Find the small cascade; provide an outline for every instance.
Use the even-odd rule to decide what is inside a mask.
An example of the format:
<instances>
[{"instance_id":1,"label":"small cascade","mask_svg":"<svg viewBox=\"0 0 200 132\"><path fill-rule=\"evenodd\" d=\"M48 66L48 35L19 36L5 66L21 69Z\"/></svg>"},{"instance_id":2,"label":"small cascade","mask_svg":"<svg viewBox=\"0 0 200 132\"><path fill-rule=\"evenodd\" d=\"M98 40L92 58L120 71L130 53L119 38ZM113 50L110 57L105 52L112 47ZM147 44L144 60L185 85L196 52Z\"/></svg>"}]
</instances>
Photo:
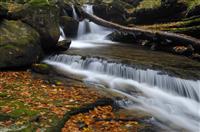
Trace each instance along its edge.
<instances>
[{"instance_id":1,"label":"small cascade","mask_svg":"<svg viewBox=\"0 0 200 132\"><path fill-rule=\"evenodd\" d=\"M170 127L174 130L174 126L179 127L187 130L188 131L198 131L199 127L200 117L199 108L200 110L200 81L188 80L183 79L170 76L159 71L148 69L139 69L123 64L108 61L103 59L93 58L85 58L80 56L60 55L56 55L46 59L44 62L54 66L58 69L63 73L70 73L85 76L85 81L97 84L105 85L105 86L113 91L128 97L130 103L119 103L123 107L130 109L139 109L147 112L151 114L157 118L162 122L168 123Z\"/></svg>"},{"instance_id":2,"label":"small cascade","mask_svg":"<svg viewBox=\"0 0 200 132\"><path fill-rule=\"evenodd\" d=\"M89 22L89 20L86 20L86 19L80 22L79 23L78 32L76 40L72 41L71 48L92 48L102 46L101 44L100 46L99 43L103 44L113 43L112 41L108 40L105 39L106 36L111 33L111 31L92 22ZM92 14L93 14L93 6L91 5L84 5L83 8L87 13ZM75 8L73 6L74 18L75 20L77 15ZM106 45L102 45L104 46L106 46ZM96 44L97 42L98 44Z\"/></svg>"},{"instance_id":3,"label":"small cascade","mask_svg":"<svg viewBox=\"0 0 200 132\"><path fill-rule=\"evenodd\" d=\"M61 41L66 40L66 36L64 32L62 27L60 26L59 28L60 32L60 36L58 41Z\"/></svg>"},{"instance_id":4,"label":"small cascade","mask_svg":"<svg viewBox=\"0 0 200 132\"><path fill-rule=\"evenodd\" d=\"M79 18L76 12L75 6L73 4L72 7L73 13L73 17L75 20L79 20Z\"/></svg>"},{"instance_id":5,"label":"small cascade","mask_svg":"<svg viewBox=\"0 0 200 132\"><path fill-rule=\"evenodd\" d=\"M150 69L144 70L138 69L124 65L119 63L109 62L105 60L94 58L90 58L82 59L81 56L58 55L57 55L55 56L50 58L50 60L57 62L64 63L64 64L72 66L72 68L80 69L84 70L88 70L90 71L99 73L113 76L121 78L133 80L139 82L137 83L142 83L146 84L150 86L155 86L161 89L172 93L176 95L179 95L185 97L190 98L199 102L200 100L200 92L198 87L200 86L199 82L172 77L168 75L163 74L159 71L151 70Z\"/></svg>"},{"instance_id":6,"label":"small cascade","mask_svg":"<svg viewBox=\"0 0 200 132\"><path fill-rule=\"evenodd\" d=\"M112 33L106 29L105 28L98 25L92 22L89 22L89 20L85 20L87 19L84 20L79 23L78 34L78 39L81 40L95 40L99 38L99 39L103 40L105 36L109 34L110 33ZM84 5L83 7L83 11L84 9L87 13L92 14L93 14L93 5ZM99 37L102 36L104 37Z\"/></svg>"}]
</instances>

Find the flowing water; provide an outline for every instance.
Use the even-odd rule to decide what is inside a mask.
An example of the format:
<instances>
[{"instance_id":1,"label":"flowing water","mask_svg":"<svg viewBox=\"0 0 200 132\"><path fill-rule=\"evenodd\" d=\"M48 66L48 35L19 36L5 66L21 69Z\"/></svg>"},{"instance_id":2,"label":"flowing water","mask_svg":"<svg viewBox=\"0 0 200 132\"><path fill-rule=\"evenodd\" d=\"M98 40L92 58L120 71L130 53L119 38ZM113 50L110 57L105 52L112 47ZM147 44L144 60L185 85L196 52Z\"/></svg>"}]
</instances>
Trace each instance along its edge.
<instances>
[{"instance_id":1,"label":"flowing water","mask_svg":"<svg viewBox=\"0 0 200 132\"><path fill-rule=\"evenodd\" d=\"M105 36L111 33L112 32L111 30L98 25L94 23L89 21L89 20L84 19L83 21L79 22L78 34L76 39L72 42L71 47L72 48L86 48L90 47L103 46L98 44L94 45L93 43L103 43L101 42L108 43L114 43L110 41L105 39ZM93 14L93 6L91 5L84 5L83 8L87 13L92 14ZM73 7L73 15L75 18L73 19L77 19L77 14L76 14L74 6Z\"/></svg>"},{"instance_id":2,"label":"flowing water","mask_svg":"<svg viewBox=\"0 0 200 132\"><path fill-rule=\"evenodd\" d=\"M73 18L76 20L80 19L79 18L76 12L75 7L76 6L72 5L73 14Z\"/></svg>"},{"instance_id":3,"label":"flowing water","mask_svg":"<svg viewBox=\"0 0 200 132\"><path fill-rule=\"evenodd\" d=\"M139 68L135 65L124 64L120 62L96 57L85 57L78 55L73 55L62 54L48 57L44 62L53 66L64 74L72 73L79 76L83 76L83 80L88 83L101 86L111 90L128 98L126 101L117 101L118 104L126 109L135 110L135 109L144 111L150 114L164 126L168 127L170 131L184 131L199 132L200 130L200 77L195 80L189 79L184 79L172 76L162 70L154 70L151 68ZM108 45L102 44L96 44L105 42L104 38L110 31L86 20L80 23L79 28L79 35L76 41L73 42L71 48L68 53L75 48L78 48L75 53L87 56L90 52L94 56L98 56L105 52L104 50L108 50L109 53L104 53L104 56L110 57L109 54L116 54L120 60L128 54L133 54L131 51L135 53L129 60L136 60L133 62L138 62L136 58L143 59L142 56L147 57L150 64L149 59L157 57L156 61L163 63L157 54L152 57L151 54L143 52L138 55L133 49L129 48L126 50L122 50L123 46L116 46L106 43ZM189 60L186 65L180 56L180 61L184 66L182 70L179 66L182 71L187 69L191 65ZM92 14L92 6L83 7L87 12ZM172 66L176 66L174 61L170 62L171 58L164 54L163 57L167 57L164 59L168 59ZM122 51L124 51L119 54L115 49ZM179 62L179 57L176 57L177 63ZM198 70L199 64L195 63ZM95 39L98 43L93 43ZM168 63L167 67L170 69Z\"/></svg>"},{"instance_id":4,"label":"flowing water","mask_svg":"<svg viewBox=\"0 0 200 132\"><path fill-rule=\"evenodd\" d=\"M62 41L66 39L66 37L62 27L60 26L59 28L60 32L60 36L58 41Z\"/></svg>"},{"instance_id":5,"label":"flowing water","mask_svg":"<svg viewBox=\"0 0 200 132\"><path fill-rule=\"evenodd\" d=\"M162 74L162 72L149 69L143 70L112 62L109 62L105 60L94 58L86 58L84 59L80 56L61 55L57 55L48 58L45 62L56 67L60 69L64 72L68 72L79 75L85 76L84 80L96 84L100 84L105 86L111 89L116 92L124 95L128 97L132 103L127 104L121 103L120 104L125 107L129 109L140 109L150 113L157 118L163 122L172 123L187 130L192 131L199 131L200 113L200 101L199 103L200 95L200 81L185 80L180 78L172 77L166 74ZM137 95L137 91L141 92L143 93Z\"/></svg>"}]
</instances>

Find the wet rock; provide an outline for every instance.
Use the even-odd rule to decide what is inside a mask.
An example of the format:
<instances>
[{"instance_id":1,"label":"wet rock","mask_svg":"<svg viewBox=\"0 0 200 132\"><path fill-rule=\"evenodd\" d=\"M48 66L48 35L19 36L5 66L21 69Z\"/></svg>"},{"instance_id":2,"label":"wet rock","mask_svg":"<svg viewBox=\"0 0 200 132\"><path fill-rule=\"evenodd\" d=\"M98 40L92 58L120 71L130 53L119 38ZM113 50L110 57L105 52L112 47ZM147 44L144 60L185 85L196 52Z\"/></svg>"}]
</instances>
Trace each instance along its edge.
<instances>
[{"instance_id":1,"label":"wet rock","mask_svg":"<svg viewBox=\"0 0 200 132\"><path fill-rule=\"evenodd\" d=\"M173 53L180 55L191 56L193 54L194 50L194 48L190 45L186 47L184 46L177 46L173 47L173 51L172 49Z\"/></svg>"},{"instance_id":2,"label":"wet rock","mask_svg":"<svg viewBox=\"0 0 200 132\"><path fill-rule=\"evenodd\" d=\"M55 50L58 51L65 51L69 49L71 42L71 40L70 39L66 39L66 40L59 41L57 45Z\"/></svg>"},{"instance_id":3,"label":"wet rock","mask_svg":"<svg viewBox=\"0 0 200 132\"><path fill-rule=\"evenodd\" d=\"M3 68L12 68L19 67L28 66L37 61L40 56L42 52L40 45L40 37L37 31L36 31L30 26L18 20L19 21L7 20L3 20L0 24L0 69Z\"/></svg>"},{"instance_id":4,"label":"wet rock","mask_svg":"<svg viewBox=\"0 0 200 132\"><path fill-rule=\"evenodd\" d=\"M50 73L52 69L51 66L50 66L46 64L33 64L32 66L32 70L37 73L45 74L49 74Z\"/></svg>"},{"instance_id":5,"label":"wet rock","mask_svg":"<svg viewBox=\"0 0 200 132\"><path fill-rule=\"evenodd\" d=\"M140 3L136 8L135 11L129 16L133 18L131 21L131 23L138 24L150 24L157 23L166 22L178 19L182 17L182 13L187 9L186 5L180 2L177 2L177 0L163 0L151 1L145 0L141 2Z\"/></svg>"},{"instance_id":6,"label":"wet rock","mask_svg":"<svg viewBox=\"0 0 200 132\"><path fill-rule=\"evenodd\" d=\"M132 43L136 41L135 36L131 34L127 33L125 33L116 31L106 36L107 39L117 42L128 43Z\"/></svg>"},{"instance_id":7,"label":"wet rock","mask_svg":"<svg viewBox=\"0 0 200 132\"><path fill-rule=\"evenodd\" d=\"M62 16L60 19L60 23L63 28L64 32L67 37L76 37L78 30L79 23L76 19L75 21L72 17L65 16Z\"/></svg>"},{"instance_id":8,"label":"wet rock","mask_svg":"<svg viewBox=\"0 0 200 132\"><path fill-rule=\"evenodd\" d=\"M105 2L101 2L101 4L95 4L93 8L94 12L94 14L106 20L121 24L126 24L127 16L127 10L131 9L132 7L132 6L123 1L117 0L112 0L114 1Z\"/></svg>"}]
</instances>

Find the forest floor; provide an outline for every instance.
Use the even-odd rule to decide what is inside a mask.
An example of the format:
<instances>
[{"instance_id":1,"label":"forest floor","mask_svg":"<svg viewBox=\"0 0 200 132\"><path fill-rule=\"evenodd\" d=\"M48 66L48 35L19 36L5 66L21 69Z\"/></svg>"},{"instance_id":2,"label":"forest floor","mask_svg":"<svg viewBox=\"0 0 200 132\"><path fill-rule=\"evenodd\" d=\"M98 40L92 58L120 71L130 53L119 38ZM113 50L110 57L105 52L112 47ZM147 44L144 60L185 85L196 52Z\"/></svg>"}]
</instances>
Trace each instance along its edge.
<instances>
[{"instance_id":1,"label":"forest floor","mask_svg":"<svg viewBox=\"0 0 200 132\"><path fill-rule=\"evenodd\" d=\"M67 113L68 113L81 108L86 105L96 103L94 102L98 100L104 98L104 96L98 93L96 90L88 88L82 83L74 82L70 80L63 81L50 76L43 78L44 75L40 75L34 74L28 71L20 71L16 72L0 72L0 131L17 131L15 130L24 131L50 131L55 128L58 130L56 127L61 127L59 131L68 132L74 132L83 131L87 132L98 131L111 131L115 132L126 131L135 131L144 127L144 126L133 120L121 120L121 118L129 118L124 114L120 114L114 111L112 104L102 105L100 106L96 105L88 110L81 113L81 111L66 118ZM64 121L64 124L60 123Z\"/></svg>"}]
</instances>

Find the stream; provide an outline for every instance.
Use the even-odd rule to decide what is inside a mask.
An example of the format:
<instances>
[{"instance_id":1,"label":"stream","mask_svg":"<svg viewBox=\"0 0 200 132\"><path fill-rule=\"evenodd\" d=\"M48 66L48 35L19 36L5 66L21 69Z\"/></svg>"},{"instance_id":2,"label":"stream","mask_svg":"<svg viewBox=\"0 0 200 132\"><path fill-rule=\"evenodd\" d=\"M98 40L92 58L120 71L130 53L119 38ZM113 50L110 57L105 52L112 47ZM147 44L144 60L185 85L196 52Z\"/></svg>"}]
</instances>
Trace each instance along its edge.
<instances>
[{"instance_id":1,"label":"stream","mask_svg":"<svg viewBox=\"0 0 200 132\"><path fill-rule=\"evenodd\" d=\"M196 132L200 131L200 70L199 72L200 65L199 63L184 57L176 56L165 53L150 51L138 48L137 49L130 45L105 40L105 36L112 32L112 30L99 26L87 20L85 20L79 23L78 37L73 40L70 49L65 53L47 57L44 62L51 65L64 74L72 74L77 76L81 76L84 82L90 84L105 88L122 95L128 99L117 101L117 103L124 108L130 110L139 110L150 114L160 127L162 127L170 131L187 131ZM87 12L93 14L92 6L87 4L84 8ZM62 34L60 40L66 39L61 27L60 29ZM76 20L77 16L73 10ZM191 65L194 67L190 69Z\"/></svg>"}]
</instances>

